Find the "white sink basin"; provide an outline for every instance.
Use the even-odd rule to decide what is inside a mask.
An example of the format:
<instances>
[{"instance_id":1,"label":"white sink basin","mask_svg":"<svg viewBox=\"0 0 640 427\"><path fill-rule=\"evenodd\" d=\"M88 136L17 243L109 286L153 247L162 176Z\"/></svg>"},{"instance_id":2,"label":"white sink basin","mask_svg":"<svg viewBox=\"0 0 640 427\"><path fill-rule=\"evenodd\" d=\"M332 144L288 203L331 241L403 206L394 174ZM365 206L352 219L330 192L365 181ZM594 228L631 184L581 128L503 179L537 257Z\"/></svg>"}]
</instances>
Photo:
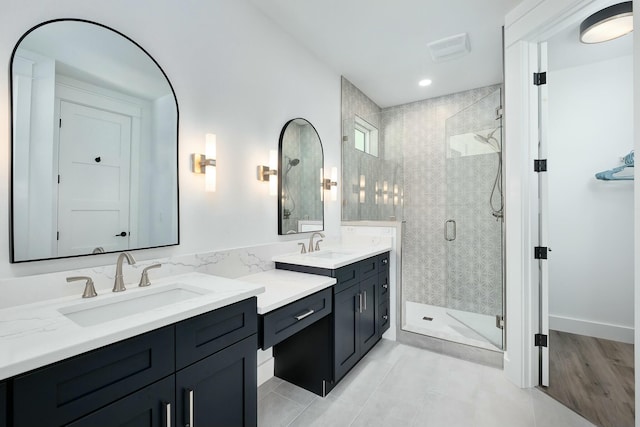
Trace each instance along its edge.
<instances>
[{"instance_id":1,"label":"white sink basin","mask_svg":"<svg viewBox=\"0 0 640 427\"><path fill-rule=\"evenodd\" d=\"M326 250L328 251L324 251L308 253L306 256L313 257L331 259L338 259L351 256L355 253L352 252Z\"/></svg>"},{"instance_id":2,"label":"white sink basin","mask_svg":"<svg viewBox=\"0 0 640 427\"><path fill-rule=\"evenodd\" d=\"M157 308L198 297L213 291L195 286L178 283L155 287L151 287L147 289L133 289L107 299L98 299L59 308L59 312L80 326L92 326Z\"/></svg>"}]
</instances>

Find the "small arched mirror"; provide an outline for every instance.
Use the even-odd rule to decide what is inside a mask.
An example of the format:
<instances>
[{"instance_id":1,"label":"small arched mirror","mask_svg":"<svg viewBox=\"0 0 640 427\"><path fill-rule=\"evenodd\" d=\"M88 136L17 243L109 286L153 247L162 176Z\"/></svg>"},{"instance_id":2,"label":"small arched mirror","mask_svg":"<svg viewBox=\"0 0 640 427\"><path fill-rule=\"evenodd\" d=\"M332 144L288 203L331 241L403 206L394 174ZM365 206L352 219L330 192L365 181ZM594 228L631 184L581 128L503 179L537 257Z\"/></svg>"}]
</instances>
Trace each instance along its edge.
<instances>
[{"instance_id":1,"label":"small arched mirror","mask_svg":"<svg viewBox=\"0 0 640 427\"><path fill-rule=\"evenodd\" d=\"M323 161L323 150L321 140L314 126L305 119L298 118L289 121L284 126L280 135L279 150L278 185L279 189L278 212L278 230L280 235L305 232L320 231L324 229L324 213L322 179Z\"/></svg>"},{"instance_id":2,"label":"small arched mirror","mask_svg":"<svg viewBox=\"0 0 640 427\"><path fill-rule=\"evenodd\" d=\"M153 58L137 44L123 34L102 25L82 20L65 19L46 22L31 29L17 43L11 59L12 126L11 239L11 262L20 262L179 244L177 153L178 149L178 109L175 94L165 74Z\"/></svg>"}]
</instances>

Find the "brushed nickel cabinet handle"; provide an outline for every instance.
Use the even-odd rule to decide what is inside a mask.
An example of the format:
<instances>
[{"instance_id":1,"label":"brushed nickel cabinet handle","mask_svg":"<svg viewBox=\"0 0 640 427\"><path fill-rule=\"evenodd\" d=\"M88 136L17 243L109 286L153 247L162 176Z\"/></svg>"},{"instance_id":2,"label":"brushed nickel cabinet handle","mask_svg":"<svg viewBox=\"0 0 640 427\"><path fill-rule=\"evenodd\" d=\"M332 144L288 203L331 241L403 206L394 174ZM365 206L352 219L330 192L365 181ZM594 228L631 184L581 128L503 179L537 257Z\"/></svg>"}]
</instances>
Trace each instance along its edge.
<instances>
[{"instance_id":1,"label":"brushed nickel cabinet handle","mask_svg":"<svg viewBox=\"0 0 640 427\"><path fill-rule=\"evenodd\" d=\"M189 415L188 418L189 419L188 423L186 427L195 427L194 424L194 390L192 389L187 389L187 394Z\"/></svg>"},{"instance_id":2,"label":"brushed nickel cabinet handle","mask_svg":"<svg viewBox=\"0 0 640 427\"><path fill-rule=\"evenodd\" d=\"M315 312L313 309L309 309L307 312L297 316L294 317L299 321L311 315Z\"/></svg>"},{"instance_id":3,"label":"brushed nickel cabinet handle","mask_svg":"<svg viewBox=\"0 0 640 427\"><path fill-rule=\"evenodd\" d=\"M364 305L363 311L366 311L367 309L367 293L365 290L363 293L363 302L364 300L363 307Z\"/></svg>"},{"instance_id":4,"label":"brushed nickel cabinet handle","mask_svg":"<svg viewBox=\"0 0 640 427\"><path fill-rule=\"evenodd\" d=\"M171 403L167 402L163 405L165 405L165 413L166 419L165 426L167 427L171 427Z\"/></svg>"}]
</instances>

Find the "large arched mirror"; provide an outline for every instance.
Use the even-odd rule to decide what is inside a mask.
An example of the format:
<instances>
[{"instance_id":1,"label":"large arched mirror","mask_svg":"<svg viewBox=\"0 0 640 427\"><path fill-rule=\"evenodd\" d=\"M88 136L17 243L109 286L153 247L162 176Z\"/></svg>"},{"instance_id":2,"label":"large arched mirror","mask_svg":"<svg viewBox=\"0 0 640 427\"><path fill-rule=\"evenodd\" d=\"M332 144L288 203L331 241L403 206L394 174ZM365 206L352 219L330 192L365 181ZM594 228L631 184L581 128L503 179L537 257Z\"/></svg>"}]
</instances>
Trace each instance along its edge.
<instances>
[{"instance_id":1,"label":"large arched mirror","mask_svg":"<svg viewBox=\"0 0 640 427\"><path fill-rule=\"evenodd\" d=\"M179 244L177 153L178 149L178 109L175 94L164 72L150 55L131 39L103 25L81 20L55 20L38 25L27 32L16 45L11 60L12 127L11 238L11 262L20 262Z\"/></svg>"},{"instance_id":2,"label":"large arched mirror","mask_svg":"<svg viewBox=\"0 0 640 427\"><path fill-rule=\"evenodd\" d=\"M278 226L279 234L292 234L304 232L319 231L324 229L324 217L323 192L321 176L323 167L323 150L320 138L316 130L311 123L304 119L298 118L286 123L281 132L279 144L279 156L278 179L279 194L278 207Z\"/></svg>"}]
</instances>

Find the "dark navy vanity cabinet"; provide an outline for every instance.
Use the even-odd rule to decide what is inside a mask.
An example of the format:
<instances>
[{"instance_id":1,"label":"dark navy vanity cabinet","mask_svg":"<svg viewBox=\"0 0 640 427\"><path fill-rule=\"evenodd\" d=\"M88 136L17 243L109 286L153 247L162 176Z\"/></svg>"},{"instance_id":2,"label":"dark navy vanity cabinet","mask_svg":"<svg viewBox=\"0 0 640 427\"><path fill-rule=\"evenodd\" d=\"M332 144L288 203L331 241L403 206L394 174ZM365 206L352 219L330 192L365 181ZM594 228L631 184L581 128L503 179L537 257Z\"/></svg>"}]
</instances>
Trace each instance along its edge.
<instances>
[{"instance_id":1,"label":"dark navy vanity cabinet","mask_svg":"<svg viewBox=\"0 0 640 427\"><path fill-rule=\"evenodd\" d=\"M0 381L0 427L7 427L7 394L6 383Z\"/></svg>"},{"instance_id":2,"label":"dark navy vanity cabinet","mask_svg":"<svg viewBox=\"0 0 640 427\"><path fill-rule=\"evenodd\" d=\"M32 371L9 380L12 386L11 427L41 426L59 426L90 427L195 425L208 426L255 426L257 422L257 388L256 355L257 337L256 297L168 326Z\"/></svg>"},{"instance_id":3,"label":"dark navy vanity cabinet","mask_svg":"<svg viewBox=\"0 0 640 427\"><path fill-rule=\"evenodd\" d=\"M334 270L276 262L276 268L334 277L337 281L333 288L333 311L330 315L274 346L275 372L277 376L322 396L326 395L351 368L378 342L382 335L389 327L389 251Z\"/></svg>"}]
</instances>

